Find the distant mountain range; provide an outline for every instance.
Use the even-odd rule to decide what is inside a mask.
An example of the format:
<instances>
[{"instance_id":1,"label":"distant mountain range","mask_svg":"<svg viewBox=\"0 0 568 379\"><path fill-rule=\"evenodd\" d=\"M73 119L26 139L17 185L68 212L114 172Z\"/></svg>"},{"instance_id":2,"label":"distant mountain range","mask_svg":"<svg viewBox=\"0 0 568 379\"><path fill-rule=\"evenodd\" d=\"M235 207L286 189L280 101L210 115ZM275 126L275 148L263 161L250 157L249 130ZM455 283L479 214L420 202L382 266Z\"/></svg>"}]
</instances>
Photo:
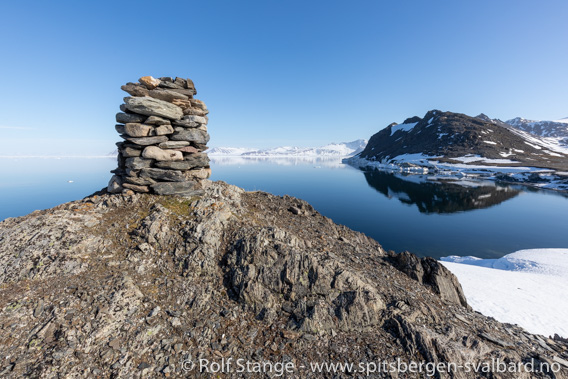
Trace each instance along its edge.
<instances>
[{"instance_id":1,"label":"distant mountain range","mask_svg":"<svg viewBox=\"0 0 568 379\"><path fill-rule=\"evenodd\" d=\"M548 142L557 143L568 147L568 117L563 119L548 121L550 120L544 120L540 121L534 120L529 120L519 117L505 121L502 121L498 119L492 119L483 114L476 116L483 120L506 127L511 126L519 130L541 137L546 138Z\"/></svg>"},{"instance_id":2,"label":"distant mountain range","mask_svg":"<svg viewBox=\"0 0 568 379\"><path fill-rule=\"evenodd\" d=\"M470 175L505 179L518 182L533 182L545 185L554 182L554 188L568 190L568 146L563 146L560 135L568 123L562 120L546 122L527 121L519 118L505 122L482 115L471 117L463 114L431 110L422 118L416 116L405 120L402 124L392 123L372 136L363 152L345 160L354 166L422 173L427 172L458 176ZM543 135L532 134L524 129L530 129Z\"/></svg>"},{"instance_id":3,"label":"distant mountain range","mask_svg":"<svg viewBox=\"0 0 568 379\"><path fill-rule=\"evenodd\" d=\"M361 139L349 142L333 143L319 147L292 147L286 146L267 149L245 148L223 147L218 147L212 148L207 151L208 155L213 157L218 156L251 157L348 157L360 153L365 147L368 141Z\"/></svg>"},{"instance_id":4,"label":"distant mountain range","mask_svg":"<svg viewBox=\"0 0 568 379\"><path fill-rule=\"evenodd\" d=\"M561 142L568 145L568 117L559 120L547 121L541 121L527 120L519 117L512 119L504 122L518 129L543 137L556 138L561 139Z\"/></svg>"}]
</instances>

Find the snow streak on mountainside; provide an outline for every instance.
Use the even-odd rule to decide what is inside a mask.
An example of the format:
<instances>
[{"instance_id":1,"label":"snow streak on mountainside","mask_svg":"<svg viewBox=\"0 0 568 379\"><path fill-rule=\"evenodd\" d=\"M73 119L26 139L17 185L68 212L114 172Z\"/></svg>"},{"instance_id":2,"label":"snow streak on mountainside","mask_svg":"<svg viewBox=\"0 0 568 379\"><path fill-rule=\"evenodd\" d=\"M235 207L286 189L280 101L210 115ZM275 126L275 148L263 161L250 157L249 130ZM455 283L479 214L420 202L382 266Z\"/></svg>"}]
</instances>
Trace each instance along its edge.
<instances>
[{"instance_id":1,"label":"snow streak on mountainside","mask_svg":"<svg viewBox=\"0 0 568 379\"><path fill-rule=\"evenodd\" d=\"M268 149L241 148L223 147L218 147L210 149L207 153L211 156L230 156L253 157L307 157L324 156L347 157L357 154L363 150L367 144L366 140L361 139L350 142L336 143L331 143L327 145L319 147L290 147L286 146Z\"/></svg>"},{"instance_id":2,"label":"snow streak on mountainside","mask_svg":"<svg viewBox=\"0 0 568 379\"><path fill-rule=\"evenodd\" d=\"M482 113L476 117L485 121L506 127L512 126L515 130L519 130L524 132L533 134L535 136L540 137L549 144L559 145L568 148L568 117L557 120L530 120L519 117L505 121L504 122L498 119L492 119Z\"/></svg>"},{"instance_id":3,"label":"snow streak on mountainside","mask_svg":"<svg viewBox=\"0 0 568 379\"><path fill-rule=\"evenodd\" d=\"M518 117L504 122L518 129L543 137L557 138L562 139L562 142L568 145L568 118L558 120L548 121L544 120L544 121L529 120Z\"/></svg>"}]
</instances>

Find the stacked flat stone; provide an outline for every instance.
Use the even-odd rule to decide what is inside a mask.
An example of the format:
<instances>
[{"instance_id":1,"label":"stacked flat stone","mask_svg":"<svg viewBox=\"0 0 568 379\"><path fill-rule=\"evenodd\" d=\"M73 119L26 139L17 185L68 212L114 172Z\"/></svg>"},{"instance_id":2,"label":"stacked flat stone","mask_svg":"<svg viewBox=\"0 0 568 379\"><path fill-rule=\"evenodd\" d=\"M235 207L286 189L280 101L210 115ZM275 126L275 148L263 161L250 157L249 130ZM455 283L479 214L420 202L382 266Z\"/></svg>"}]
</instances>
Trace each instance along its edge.
<instances>
[{"instance_id":1,"label":"stacked flat stone","mask_svg":"<svg viewBox=\"0 0 568 379\"><path fill-rule=\"evenodd\" d=\"M108 191L112 193L128 192L151 193L162 195L192 195L201 192L201 181L210 177L209 159L205 151L210 137L207 131L208 109L202 101L193 98L196 92L193 80L167 77L157 78L146 76L139 79L139 83L128 83L120 88L132 96L124 98L124 104L120 105L121 112L116 114L116 130L124 140L118 143L118 168L112 171L114 175L109 182Z\"/></svg>"}]
</instances>

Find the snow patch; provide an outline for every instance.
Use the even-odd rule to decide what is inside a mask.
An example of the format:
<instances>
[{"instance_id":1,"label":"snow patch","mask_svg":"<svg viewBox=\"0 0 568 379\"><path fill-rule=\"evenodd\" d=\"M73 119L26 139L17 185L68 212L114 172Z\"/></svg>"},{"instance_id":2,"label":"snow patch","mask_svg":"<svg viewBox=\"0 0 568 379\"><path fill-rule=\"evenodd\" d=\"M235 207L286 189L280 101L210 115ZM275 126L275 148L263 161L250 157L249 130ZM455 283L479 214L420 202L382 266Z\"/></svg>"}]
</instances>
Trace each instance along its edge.
<instances>
[{"instance_id":1,"label":"snow patch","mask_svg":"<svg viewBox=\"0 0 568 379\"><path fill-rule=\"evenodd\" d=\"M395 133L399 131L407 132L413 129L417 124L418 123L410 123L408 124L403 124L395 125L391 127L391 136Z\"/></svg>"},{"instance_id":2,"label":"snow patch","mask_svg":"<svg viewBox=\"0 0 568 379\"><path fill-rule=\"evenodd\" d=\"M568 312L568 297L560 295L568 292L568 249L532 249L521 250L498 259L482 259L474 257L461 257L453 256L441 258L442 263L457 276L462 286L468 302L475 310L501 321L520 325L530 332L550 336L557 334L568 338L568 324L565 317Z\"/></svg>"},{"instance_id":3,"label":"snow patch","mask_svg":"<svg viewBox=\"0 0 568 379\"><path fill-rule=\"evenodd\" d=\"M526 141L524 141L524 143L534 148L539 150L543 148L539 146L528 142Z\"/></svg>"},{"instance_id":4,"label":"snow patch","mask_svg":"<svg viewBox=\"0 0 568 379\"><path fill-rule=\"evenodd\" d=\"M520 163L517 161L515 161L507 159L493 159L482 157L478 155L474 155L468 154L468 155L461 157L450 158L450 159L462 162L463 163L478 162L494 164L503 164ZM504 153L500 153L501 156Z\"/></svg>"}]
</instances>

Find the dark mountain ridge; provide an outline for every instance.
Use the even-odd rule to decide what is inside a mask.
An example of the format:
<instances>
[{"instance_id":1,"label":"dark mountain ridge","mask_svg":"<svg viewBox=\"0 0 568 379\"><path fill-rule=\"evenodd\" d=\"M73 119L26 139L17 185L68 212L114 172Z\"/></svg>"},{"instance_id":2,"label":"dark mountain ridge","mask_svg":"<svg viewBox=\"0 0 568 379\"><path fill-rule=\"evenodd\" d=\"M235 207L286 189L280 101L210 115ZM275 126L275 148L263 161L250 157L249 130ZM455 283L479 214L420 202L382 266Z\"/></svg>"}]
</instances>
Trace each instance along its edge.
<instances>
[{"instance_id":1,"label":"dark mountain ridge","mask_svg":"<svg viewBox=\"0 0 568 379\"><path fill-rule=\"evenodd\" d=\"M387 163L397 157L407 154L422 154L439 162L454 163L479 164L479 162L471 162L458 158L480 156L493 166L522 166L537 167L565 171L568 167L568 155L541 141L535 136L516 130L512 126L499 122L495 122L484 115L477 117L471 117L464 114L431 110L422 118L416 116L406 120L401 124L392 123L371 137L366 147L358 157L370 161Z\"/></svg>"}]
</instances>

